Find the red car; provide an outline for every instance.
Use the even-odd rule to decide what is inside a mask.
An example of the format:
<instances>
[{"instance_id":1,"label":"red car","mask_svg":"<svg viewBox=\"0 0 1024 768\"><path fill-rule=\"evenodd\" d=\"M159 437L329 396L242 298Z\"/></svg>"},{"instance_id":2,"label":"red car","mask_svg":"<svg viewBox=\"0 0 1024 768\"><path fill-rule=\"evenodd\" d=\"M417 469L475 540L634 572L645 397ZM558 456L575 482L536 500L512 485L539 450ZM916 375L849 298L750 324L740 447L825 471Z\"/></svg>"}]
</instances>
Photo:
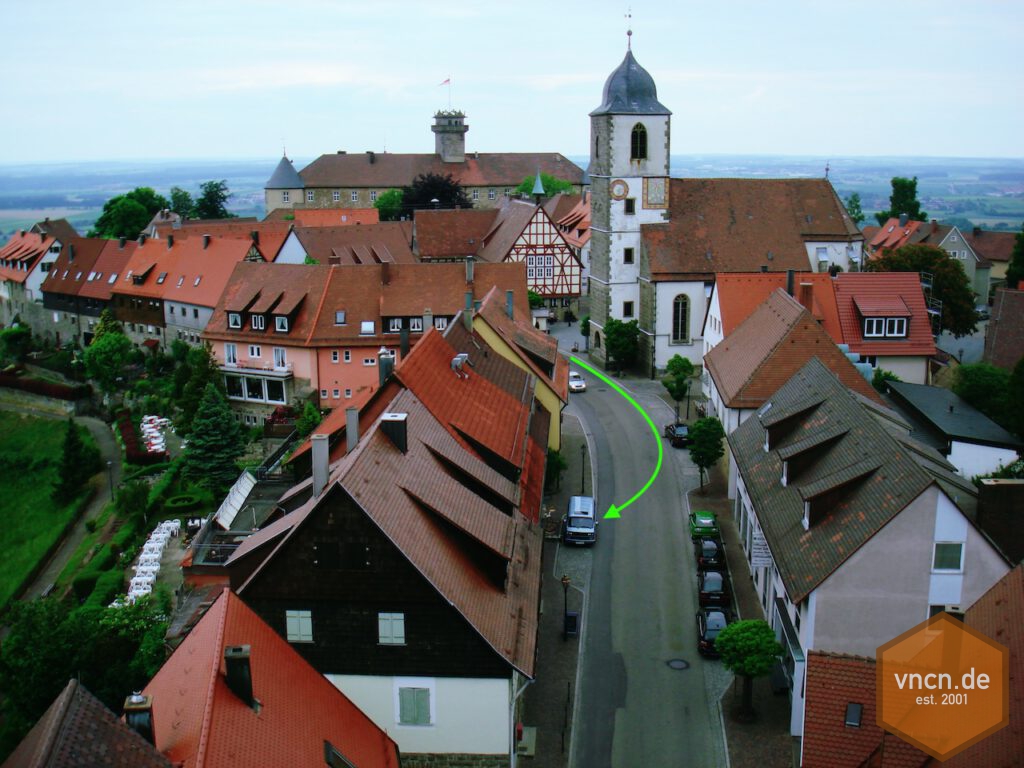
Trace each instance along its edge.
<instances>
[{"instance_id":1,"label":"red car","mask_svg":"<svg viewBox=\"0 0 1024 768\"><path fill-rule=\"evenodd\" d=\"M730 605L731 596L727 572L720 570L701 570L697 572L698 586L698 605L703 606L717 606L726 607Z\"/></svg>"}]
</instances>

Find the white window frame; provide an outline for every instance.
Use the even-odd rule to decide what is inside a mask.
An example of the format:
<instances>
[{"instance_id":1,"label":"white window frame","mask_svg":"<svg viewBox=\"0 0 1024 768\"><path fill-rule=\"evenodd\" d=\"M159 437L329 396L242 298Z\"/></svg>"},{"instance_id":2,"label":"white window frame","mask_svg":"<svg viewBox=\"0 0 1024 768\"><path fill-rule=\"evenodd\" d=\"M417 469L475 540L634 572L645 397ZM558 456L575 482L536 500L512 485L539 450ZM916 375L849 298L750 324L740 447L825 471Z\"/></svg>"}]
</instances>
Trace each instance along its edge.
<instances>
[{"instance_id":1,"label":"white window frame","mask_svg":"<svg viewBox=\"0 0 1024 768\"><path fill-rule=\"evenodd\" d=\"M335 326L342 326L347 324L347 315L346 310L335 310L335 320L334 322Z\"/></svg>"},{"instance_id":2,"label":"white window frame","mask_svg":"<svg viewBox=\"0 0 1024 768\"><path fill-rule=\"evenodd\" d=\"M307 610L286 610L286 636L289 643L313 643L312 624L312 618L311 611Z\"/></svg>"},{"instance_id":3,"label":"white window frame","mask_svg":"<svg viewBox=\"0 0 1024 768\"><path fill-rule=\"evenodd\" d=\"M527 274L528 279L535 279L535 268L533 267L528 267Z\"/></svg>"},{"instance_id":4,"label":"white window frame","mask_svg":"<svg viewBox=\"0 0 1024 768\"><path fill-rule=\"evenodd\" d=\"M863 332L864 338L881 338L885 336L885 318L877 317L865 317L863 321Z\"/></svg>"},{"instance_id":5,"label":"white window frame","mask_svg":"<svg viewBox=\"0 0 1024 768\"><path fill-rule=\"evenodd\" d=\"M321 399L327 399L328 397L328 390L326 389L321 389L320 391L320 395Z\"/></svg>"},{"instance_id":6,"label":"white window frame","mask_svg":"<svg viewBox=\"0 0 1024 768\"><path fill-rule=\"evenodd\" d=\"M371 320L365 320L360 322L360 335L375 335L375 322Z\"/></svg>"},{"instance_id":7,"label":"white window frame","mask_svg":"<svg viewBox=\"0 0 1024 768\"><path fill-rule=\"evenodd\" d=\"M237 344L225 342L224 347L224 357L226 365L237 365L238 361L237 354Z\"/></svg>"},{"instance_id":8,"label":"white window frame","mask_svg":"<svg viewBox=\"0 0 1024 768\"><path fill-rule=\"evenodd\" d=\"M331 350L331 363L338 363L340 358L339 350Z\"/></svg>"},{"instance_id":9,"label":"white window frame","mask_svg":"<svg viewBox=\"0 0 1024 768\"><path fill-rule=\"evenodd\" d=\"M251 328L254 330L265 330L265 317L260 314L251 314Z\"/></svg>"},{"instance_id":10,"label":"white window frame","mask_svg":"<svg viewBox=\"0 0 1024 768\"><path fill-rule=\"evenodd\" d=\"M444 317L435 317L434 322L435 329L442 331L446 330L448 326L448 318Z\"/></svg>"},{"instance_id":11,"label":"white window frame","mask_svg":"<svg viewBox=\"0 0 1024 768\"><path fill-rule=\"evenodd\" d=\"M472 190L472 194L471 196L473 201L479 200L480 196L480 192L479 189L474 189Z\"/></svg>"},{"instance_id":12,"label":"white window frame","mask_svg":"<svg viewBox=\"0 0 1024 768\"><path fill-rule=\"evenodd\" d=\"M363 365L368 367L377 365L377 357L370 357L368 358L363 358Z\"/></svg>"},{"instance_id":13,"label":"white window frame","mask_svg":"<svg viewBox=\"0 0 1024 768\"><path fill-rule=\"evenodd\" d=\"M280 347L273 347L273 352L274 368L281 370L287 369L287 355L286 348Z\"/></svg>"},{"instance_id":14,"label":"white window frame","mask_svg":"<svg viewBox=\"0 0 1024 768\"><path fill-rule=\"evenodd\" d=\"M261 345L251 344L249 346L249 358L261 358Z\"/></svg>"},{"instance_id":15,"label":"white window frame","mask_svg":"<svg viewBox=\"0 0 1024 768\"><path fill-rule=\"evenodd\" d=\"M423 321L422 317L411 317L410 320L410 331L415 332L422 332L423 328Z\"/></svg>"},{"instance_id":16,"label":"white window frame","mask_svg":"<svg viewBox=\"0 0 1024 768\"><path fill-rule=\"evenodd\" d=\"M275 332L288 332L289 328L288 317L279 315L275 317Z\"/></svg>"},{"instance_id":17,"label":"white window frame","mask_svg":"<svg viewBox=\"0 0 1024 768\"><path fill-rule=\"evenodd\" d=\"M552 278L553 276L553 267L545 267L545 277L548 278Z\"/></svg>"},{"instance_id":18,"label":"white window frame","mask_svg":"<svg viewBox=\"0 0 1024 768\"><path fill-rule=\"evenodd\" d=\"M351 351L349 350L344 350L343 357L344 362L346 363L350 363L351 361Z\"/></svg>"},{"instance_id":19,"label":"white window frame","mask_svg":"<svg viewBox=\"0 0 1024 768\"><path fill-rule=\"evenodd\" d=\"M313 190L307 190L306 195L306 202L313 203L315 198Z\"/></svg>"},{"instance_id":20,"label":"white window frame","mask_svg":"<svg viewBox=\"0 0 1024 768\"><path fill-rule=\"evenodd\" d=\"M406 645L405 622L405 616L403 612L378 612L378 645Z\"/></svg>"},{"instance_id":21,"label":"white window frame","mask_svg":"<svg viewBox=\"0 0 1024 768\"><path fill-rule=\"evenodd\" d=\"M332 198L333 202L340 202L340 190L334 190L332 193Z\"/></svg>"},{"instance_id":22,"label":"white window frame","mask_svg":"<svg viewBox=\"0 0 1024 768\"><path fill-rule=\"evenodd\" d=\"M358 190L352 190L350 194L350 201L353 202L358 202Z\"/></svg>"},{"instance_id":23,"label":"white window frame","mask_svg":"<svg viewBox=\"0 0 1024 768\"><path fill-rule=\"evenodd\" d=\"M963 573L964 547L964 542L944 541L936 541L933 547L933 554L932 573ZM959 547L959 563L957 567L939 567L937 564L938 546L955 546Z\"/></svg>"},{"instance_id":24,"label":"white window frame","mask_svg":"<svg viewBox=\"0 0 1024 768\"><path fill-rule=\"evenodd\" d=\"M370 201L372 202L376 202L378 193L377 190L371 190L369 194L370 194Z\"/></svg>"},{"instance_id":25,"label":"white window frame","mask_svg":"<svg viewBox=\"0 0 1024 768\"><path fill-rule=\"evenodd\" d=\"M489 189L488 194L488 199L492 201L496 199L496 190L492 189Z\"/></svg>"},{"instance_id":26,"label":"white window frame","mask_svg":"<svg viewBox=\"0 0 1024 768\"><path fill-rule=\"evenodd\" d=\"M282 203L290 203L290 191L285 190L281 192L282 196Z\"/></svg>"},{"instance_id":27,"label":"white window frame","mask_svg":"<svg viewBox=\"0 0 1024 768\"><path fill-rule=\"evenodd\" d=\"M434 678L393 677L394 714L395 724L400 727L419 728L435 726L436 720L436 686ZM429 721L424 723L411 721L403 722L401 715L401 691L408 689L425 691L429 704Z\"/></svg>"},{"instance_id":28,"label":"white window frame","mask_svg":"<svg viewBox=\"0 0 1024 768\"><path fill-rule=\"evenodd\" d=\"M332 391L332 395L333 399L338 399L340 396L340 389L335 387Z\"/></svg>"},{"instance_id":29,"label":"white window frame","mask_svg":"<svg viewBox=\"0 0 1024 768\"><path fill-rule=\"evenodd\" d=\"M891 317L886 319L886 329L885 334L887 337L902 338L907 335L907 318L903 317Z\"/></svg>"},{"instance_id":30,"label":"white window frame","mask_svg":"<svg viewBox=\"0 0 1024 768\"><path fill-rule=\"evenodd\" d=\"M344 395L346 399L351 399L352 395L352 391L349 387L344 390Z\"/></svg>"},{"instance_id":31,"label":"white window frame","mask_svg":"<svg viewBox=\"0 0 1024 768\"><path fill-rule=\"evenodd\" d=\"M389 318L389 333L399 333L402 329L402 318Z\"/></svg>"}]
</instances>

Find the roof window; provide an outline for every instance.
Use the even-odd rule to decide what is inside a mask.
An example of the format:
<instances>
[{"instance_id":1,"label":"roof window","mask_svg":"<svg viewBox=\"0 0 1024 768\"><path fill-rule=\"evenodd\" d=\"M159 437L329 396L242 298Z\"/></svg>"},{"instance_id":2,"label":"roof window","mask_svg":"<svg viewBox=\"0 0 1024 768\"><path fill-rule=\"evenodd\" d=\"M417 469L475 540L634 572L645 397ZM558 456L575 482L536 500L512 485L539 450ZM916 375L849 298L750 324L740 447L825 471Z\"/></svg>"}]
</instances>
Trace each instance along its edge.
<instances>
[{"instance_id":1,"label":"roof window","mask_svg":"<svg viewBox=\"0 0 1024 768\"><path fill-rule=\"evenodd\" d=\"M346 310L336 310L335 315L335 325L346 325Z\"/></svg>"},{"instance_id":2,"label":"roof window","mask_svg":"<svg viewBox=\"0 0 1024 768\"><path fill-rule=\"evenodd\" d=\"M375 325L374 321L362 321L360 327L360 335L373 335L375 332Z\"/></svg>"},{"instance_id":3,"label":"roof window","mask_svg":"<svg viewBox=\"0 0 1024 768\"><path fill-rule=\"evenodd\" d=\"M158 285L164 283L167 277L168 273L167 272L163 272L159 274L159 275L156 282Z\"/></svg>"}]
</instances>

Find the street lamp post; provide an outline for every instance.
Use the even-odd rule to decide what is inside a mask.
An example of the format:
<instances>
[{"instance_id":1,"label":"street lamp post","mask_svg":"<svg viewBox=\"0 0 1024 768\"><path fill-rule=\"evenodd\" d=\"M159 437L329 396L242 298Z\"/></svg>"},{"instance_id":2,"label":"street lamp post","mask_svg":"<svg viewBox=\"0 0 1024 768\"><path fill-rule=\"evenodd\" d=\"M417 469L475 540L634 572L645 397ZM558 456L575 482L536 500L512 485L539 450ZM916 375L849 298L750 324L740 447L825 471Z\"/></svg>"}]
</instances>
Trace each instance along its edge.
<instances>
[{"instance_id":1,"label":"street lamp post","mask_svg":"<svg viewBox=\"0 0 1024 768\"><path fill-rule=\"evenodd\" d=\"M687 422L690 418L690 388L692 383L692 379L688 378L687 381L686 399L687 405Z\"/></svg>"},{"instance_id":2,"label":"street lamp post","mask_svg":"<svg viewBox=\"0 0 1024 768\"><path fill-rule=\"evenodd\" d=\"M585 474L586 452L586 446L581 444L580 448L581 454L581 495L585 494Z\"/></svg>"},{"instance_id":3,"label":"street lamp post","mask_svg":"<svg viewBox=\"0 0 1024 768\"><path fill-rule=\"evenodd\" d=\"M108 471L108 478L109 488L111 499L113 499L114 494L114 490L112 472L112 462L113 461L109 460L106 462Z\"/></svg>"},{"instance_id":4,"label":"street lamp post","mask_svg":"<svg viewBox=\"0 0 1024 768\"><path fill-rule=\"evenodd\" d=\"M568 630L567 624L568 620L567 598L568 590L571 580L567 574L563 574L561 578L561 583L563 587L564 602L563 617L563 640L567 640Z\"/></svg>"}]
</instances>

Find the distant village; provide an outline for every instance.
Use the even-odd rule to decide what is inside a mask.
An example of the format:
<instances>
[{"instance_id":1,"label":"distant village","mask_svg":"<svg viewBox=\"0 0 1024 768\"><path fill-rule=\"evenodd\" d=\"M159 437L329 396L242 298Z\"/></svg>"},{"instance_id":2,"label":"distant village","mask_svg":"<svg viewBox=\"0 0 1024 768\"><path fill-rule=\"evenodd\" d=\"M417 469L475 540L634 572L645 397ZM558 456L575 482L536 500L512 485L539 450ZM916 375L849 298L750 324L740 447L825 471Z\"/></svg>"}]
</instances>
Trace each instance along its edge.
<instances>
[{"instance_id":1,"label":"distant village","mask_svg":"<svg viewBox=\"0 0 1024 768\"><path fill-rule=\"evenodd\" d=\"M776 643L754 704L779 711L776 741L793 766L933 766L935 752L898 739L876 722L876 650L935 615L946 614L1010 648L1009 724L948 760L954 766L1019 766L1024 719L1024 459L1024 233L962 229L921 213L914 179L893 179L893 207L873 223L822 179L690 179L669 177L672 111L658 100L655 80L628 51L595 98L586 170L559 153L467 153L468 114L440 109L433 117L434 153L331 152L298 169L286 155L267 173L264 220L203 214L192 200L132 199L140 224L119 224L112 205L95 236L82 236L65 219L40 221L0 246L0 404L15 417L49 417L62 436L91 421L103 433L96 464L69 493L68 520L10 590L0 681L18 686L17 654L35 603L61 603L52 616L139 610L161 633L143 664L138 637L126 655L124 691L83 673L54 678L44 698L7 712L9 766L404 766L408 768L567 766L592 702L576 690L563 726L564 682L587 669L581 631L601 598L557 569L566 548L596 574L608 526L599 457L614 466L641 454L694 481L675 494L674 508L706 507L711 523L681 517L678 559L692 577L697 608L676 631L694 662L734 670L709 628L759 623ZM567 509L577 497L598 498L589 547L574 551ZM721 699L724 755L744 749L743 724L732 721ZM600 413L620 409L636 419L636 437L606 431ZM661 423L655 435L612 385L618 381ZM610 455L598 457L593 434L601 433ZM67 473L58 457L41 472Z\"/></svg>"}]
</instances>

